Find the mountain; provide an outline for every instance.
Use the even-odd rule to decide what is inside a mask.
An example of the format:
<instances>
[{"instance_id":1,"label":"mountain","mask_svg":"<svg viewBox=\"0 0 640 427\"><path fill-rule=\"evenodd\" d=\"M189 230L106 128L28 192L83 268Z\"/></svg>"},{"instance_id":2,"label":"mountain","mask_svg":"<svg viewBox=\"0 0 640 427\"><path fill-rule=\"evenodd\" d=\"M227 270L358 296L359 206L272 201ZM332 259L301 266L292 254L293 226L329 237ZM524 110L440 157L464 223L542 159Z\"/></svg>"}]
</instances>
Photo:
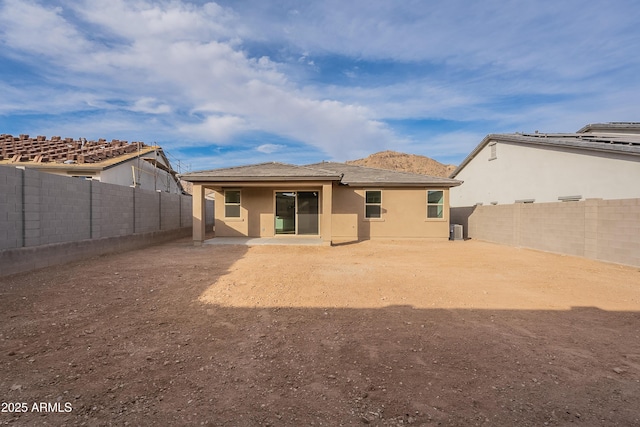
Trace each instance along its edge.
<instances>
[{"instance_id":1,"label":"mountain","mask_svg":"<svg viewBox=\"0 0 640 427\"><path fill-rule=\"evenodd\" d=\"M456 169L456 165L446 165L425 156L408 154L392 151L382 151L371 155L362 159L347 161L344 163L375 168L423 174L432 176L447 177Z\"/></svg>"}]
</instances>

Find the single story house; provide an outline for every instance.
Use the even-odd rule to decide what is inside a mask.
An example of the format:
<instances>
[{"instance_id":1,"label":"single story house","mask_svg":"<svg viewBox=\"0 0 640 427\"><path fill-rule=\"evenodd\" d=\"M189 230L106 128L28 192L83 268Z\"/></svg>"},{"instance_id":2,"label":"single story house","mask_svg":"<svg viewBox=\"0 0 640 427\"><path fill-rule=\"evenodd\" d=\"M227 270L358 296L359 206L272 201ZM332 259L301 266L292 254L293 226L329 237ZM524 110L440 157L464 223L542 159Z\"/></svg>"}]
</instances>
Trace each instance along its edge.
<instances>
[{"instance_id":1,"label":"single story house","mask_svg":"<svg viewBox=\"0 0 640 427\"><path fill-rule=\"evenodd\" d=\"M587 125L575 133L490 134L475 148L449 177L465 182L462 186L451 190L451 208L471 207L476 205L575 201L590 198L615 199L640 198L640 160L640 123L610 123Z\"/></svg>"},{"instance_id":2,"label":"single story house","mask_svg":"<svg viewBox=\"0 0 640 427\"><path fill-rule=\"evenodd\" d=\"M215 190L215 237L274 237L317 236L326 244L380 238L420 238L447 239L449 235L449 189L461 184L459 180L378 169L333 162L325 162L302 166L274 162L196 172L180 175L183 180L193 183L193 238L196 245L204 241L204 199L205 189Z\"/></svg>"},{"instance_id":3,"label":"single story house","mask_svg":"<svg viewBox=\"0 0 640 427\"><path fill-rule=\"evenodd\" d=\"M54 136L49 139L42 135L32 138L25 134L16 137L8 134L1 134L0 139L0 165L35 169L47 173L93 180L119 185L136 187L147 190L180 194L184 192L175 172L161 147L148 145L141 142L131 142L117 140L107 141L103 139L92 141Z\"/></svg>"}]
</instances>

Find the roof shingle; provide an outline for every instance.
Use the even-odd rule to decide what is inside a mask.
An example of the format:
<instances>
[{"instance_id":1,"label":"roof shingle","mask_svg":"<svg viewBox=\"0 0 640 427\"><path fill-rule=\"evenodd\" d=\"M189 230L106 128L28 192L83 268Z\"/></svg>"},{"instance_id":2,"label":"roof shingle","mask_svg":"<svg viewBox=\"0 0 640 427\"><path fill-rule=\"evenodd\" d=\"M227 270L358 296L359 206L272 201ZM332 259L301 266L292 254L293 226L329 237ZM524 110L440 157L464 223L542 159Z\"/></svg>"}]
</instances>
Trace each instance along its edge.
<instances>
[{"instance_id":1,"label":"roof shingle","mask_svg":"<svg viewBox=\"0 0 640 427\"><path fill-rule=\"evenodd\" d=\"M370 186L437 186L450 187L460 185L462 182L453 179L379 169L334 162L325 162L303 166L293 165L275 162L195 172L181 175L182 179L192 182L240 182L244 181L255 182L261 181L310 180L321 180L338 181L345 185Z\"/></svg>"},{"instance_id":2,"label":"roof shingle","mask_svg":"<svg viewBox=\"0 0 640 427\"><path fill-rule=\"evenodd\" d=\"M310 165L307 167L320 168L344 175L340 183L347 185L366 186L441 186L451 187L460 185L463 182L452 179L419 174L367 167L335 162L324 162Z\"/></svg>"},{"instance_id":3,"label":"roof shingle","mask_svg":"<svg viewBox=\"0 0 640 427\"><path fill-rule=\"evenodd\" d=\"M287 179L308 180L340 180L341 174L321 169L275 162L209 170L188 173L181 175L182 179L193 182L200 181L271 181Z\"/></svg>"}]
</instances>

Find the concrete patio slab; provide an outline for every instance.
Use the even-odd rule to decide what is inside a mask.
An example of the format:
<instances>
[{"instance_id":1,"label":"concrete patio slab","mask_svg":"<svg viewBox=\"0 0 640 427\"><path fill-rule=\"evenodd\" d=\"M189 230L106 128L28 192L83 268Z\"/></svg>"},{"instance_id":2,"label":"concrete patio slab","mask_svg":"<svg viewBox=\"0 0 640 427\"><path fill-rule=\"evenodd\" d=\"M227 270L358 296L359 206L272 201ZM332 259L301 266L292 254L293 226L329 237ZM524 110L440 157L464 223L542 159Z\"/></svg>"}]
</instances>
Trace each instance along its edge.
<instances>
[{"instance_id":1,"label":"concrete patio slab","mask_svg":"<svg viewBox=\"0 0 640 427\"><path fill-rule=\"evenodd\" d=\"M280 237L261 238L239 237L218 237L206 240L202 243L205 245L241 245L250 246L273 245L306 246L322 246L323 242L321 238L317 237L311 237L284 236Z\"/></svg>"}]
</instances>

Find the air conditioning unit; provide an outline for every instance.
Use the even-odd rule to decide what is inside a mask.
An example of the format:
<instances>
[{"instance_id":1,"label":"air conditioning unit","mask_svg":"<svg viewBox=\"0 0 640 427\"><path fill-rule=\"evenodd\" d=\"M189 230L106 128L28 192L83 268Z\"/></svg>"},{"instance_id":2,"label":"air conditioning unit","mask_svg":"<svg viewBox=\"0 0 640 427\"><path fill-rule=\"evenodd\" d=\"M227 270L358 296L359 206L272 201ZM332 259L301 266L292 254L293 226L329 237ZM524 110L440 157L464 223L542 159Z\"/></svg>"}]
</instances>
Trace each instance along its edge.
<instances>
[{"instance_id":1,"label":"air conditioning unit","mask_svg":"<svg viewBox=\"0 0 640 427\"><path fill-rule=\"evenodd\" d=\"M451 227L451 240L464 240L463 233L463 226L459 224L452 224Z\"/></svg>"}]
</instances>

